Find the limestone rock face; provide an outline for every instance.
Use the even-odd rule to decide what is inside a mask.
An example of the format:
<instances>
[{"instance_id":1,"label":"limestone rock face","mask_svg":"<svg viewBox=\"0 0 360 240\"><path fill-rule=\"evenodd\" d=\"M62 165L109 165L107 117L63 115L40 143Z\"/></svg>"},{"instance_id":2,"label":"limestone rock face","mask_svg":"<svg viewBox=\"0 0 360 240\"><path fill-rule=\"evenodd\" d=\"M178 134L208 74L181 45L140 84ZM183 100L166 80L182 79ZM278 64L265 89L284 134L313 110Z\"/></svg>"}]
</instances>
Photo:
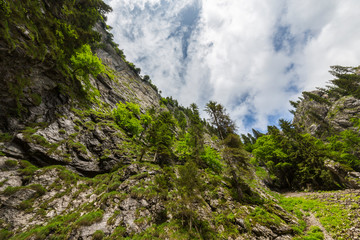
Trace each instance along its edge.
<instances>
[{"instance_id":1,"label":"limestone rock face","mask_svg":"<svg viewBox=\"0 0 360 240\"><path fill-rule=\"evenodd\" d=\"M312 99L305 95L303 100L299 104L294 115L293 123L306 132L318 137L326 137L333 133L340 133L340 132L348 129L352 129L353 125L351 119L360 117L360 100L352 96L345 96L339 99L330 98L324 93L320 91L312 91L311 93L323 98L325 102L319 102Z\"/></svg>"},{"instance_id":2,"label":"limestone rock face","mask_svg":"<svg viewBox=\"0 0 360 240\"><path fill-rule=\"evenodd\" d=\"M360 99L350 95L337 98L330 98L327 94L322 91L312 91L310 93L322 98L324 100L317 101L303 93L304 99L300 101L295 112L293 122L299 128L306 133L309 133L314 136L322 139L326 142L328 137L346 130L351 130L358 131L358 129L354 127L352 120L360 118ZM340 164L331 160L325 161L325 166L342 185L348 188L358 189L360 186L360 182L359 173ZM354 155L359 154L355 152Z\"/></svg>"},{"instance_id":3,"label":"limestone rock face","mask_svg":"<svg viewBox=\"0 0 360 240\"><path fill-rule=\"evenodd\" d=\"M7 142L0 142L1 151L9 156L28 160L38 165L42 166L58 164L66 166L83 175L90 176L109 171L116 164L128 162L136 158L136 154L129 155L126 149L118 149L125 137L123 132L111 123L111 114L105 114L100 107L93 111L84 112L84 108L75 108L75 99L71 98L59 83L62 76L48 61L40 62L24 58L25 54L17 49L9 53L2 50L0 64L0 85L7 87L0 92L0 132L6 132L12 134L12 139ZM140 104L142 113L152 107L159 107L160 95L147 83L142 81L141 77L132 70L128 66L111 45L105 41L108 34L101 25L97 24L96 29L102 36L102 43L105 47L97 49L96 54L114 75L113 79L103 74L95 78L90 77L90 81L100 94L100 100L109 109L115 108L118 102L131 102ZM29 126L29 124L34 126L31 133L24 133L25 126ZM24 74L21 79L16 76L20 71ZM13 87L18 91L15 98ZM0 47L6 44L0 42Z\"/></svg>"}]
</instances>

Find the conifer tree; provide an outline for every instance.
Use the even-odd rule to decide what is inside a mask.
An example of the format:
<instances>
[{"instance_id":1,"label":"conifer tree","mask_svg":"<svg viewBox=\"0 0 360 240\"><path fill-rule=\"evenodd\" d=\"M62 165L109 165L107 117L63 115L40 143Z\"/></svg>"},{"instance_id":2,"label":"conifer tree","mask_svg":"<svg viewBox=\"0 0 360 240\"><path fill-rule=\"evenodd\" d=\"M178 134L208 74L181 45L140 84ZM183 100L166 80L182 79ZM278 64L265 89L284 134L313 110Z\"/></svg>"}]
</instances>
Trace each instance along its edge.
<instances>
[{"instance_id":1,"label":"conifer tree","mask_svg":"<svg viewBox=\"0 0 360 240\"><path fill-rule=\"evenodd\" d=\"M212 125L213 125L217 128L218 134L220 139L223 140L230 134L235 132L236 128L235 123L231 120L229 116L226 112L226 110L223 105L220 104L214 101L209 101L206 106L205 110L210 116L210 120Z\"/></svg>"}]
</instances>

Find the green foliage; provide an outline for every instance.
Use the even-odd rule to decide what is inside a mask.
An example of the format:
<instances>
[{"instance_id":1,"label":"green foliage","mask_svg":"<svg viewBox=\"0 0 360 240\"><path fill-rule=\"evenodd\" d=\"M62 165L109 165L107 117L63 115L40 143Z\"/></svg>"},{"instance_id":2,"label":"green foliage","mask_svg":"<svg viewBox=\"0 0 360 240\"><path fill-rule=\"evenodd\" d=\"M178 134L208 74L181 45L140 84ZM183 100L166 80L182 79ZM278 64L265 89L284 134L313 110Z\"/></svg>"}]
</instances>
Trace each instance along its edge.
<instances>
[{"instance_id":1,"label":"green foliage","mask_svg":"<svg viewBox=\"0 0 360 240\"><path fill-rule=\"evenodd\" d=\"M231 120L229 116L226 112L226 110L223 105L219 104L218 103L213 101L209 101L206 106L205 110L210 116L210 118L212 125L216 126L218 133L218 135L222 140L226 138L229 134L234 133L235 133L236 128L235 123Z\"/></svg>"},{"instance_id":2,"label":"green foliage","mask_svg":"<svg viewBox=\"0 0 360 240\"><path fill-rule=\"evenodd\" d=\"M23 189L31 189L35 191L34 198L44 195L46 193L46 189L41 185L39 184L31 184L33 185L24 186L20 186L16 187L8 186L3 192L4 195L9 196L13 195L19 191Z\"/></svg>"},{"instance_id":3,"label":"green foliage","mask_svg":"<svg viewBox=\"0 0 360 240\"><path fill-rule=\"evenodd\" d=\"M180 160L188 160L192 155L192 150L190 140L190 134L188 133L187 132L184 136L180 137L178 141L176 143L176 147L175 152L178 156Z\"/></svg>"},{"instance_id":4,"label":"green foliage","mask_svg":"<svg viewBox=\"0 0 360 240\"><path fill-rule=\"evenodd\" d=\"M97 230L97 232L96 230L92 236L92 239L95 240L102 240L105 236L104 232L101 230Z\"/></svg>"},{"instance_id":5,"label":"green foliage","mask_svg":"<svg viewBox=\"0 0 360 240\"><path fill-rule=\"evenodd\" d=\"M258 224L269 227L275 226L279 226L283 221L280 217L276 215L261 207L257 206L245 219L245 225L249 230L253 229L251 228L257 224Z\"/></svg>"},{"instance_id":6,"label":"green foliage","mask_svg":"<svg viewBox=\"0 0 360 240\"><path fill-rule=\"evenodd\" d=\"M215 172L218 173L222 171L223 165L221 162L221 158L219 152L207 145L206 145L202 154L201 153L201 158L207 165L207 166Z\"/></svg>"},{"instance_id":7,"label":"green foliage","mask_svg":"<svg viewBox=\"0 0 360 240\"><path fill-rule=\"evenodd\" d=\"M280 125L282 129L282 133L275 127L269 127L269 134L259 138L254 145L253 153L260 165L267 167L271 174L276 176L273 184L278 187L287 188L304 188L327 189L338 188L337 184L324 165L324 160L328 158L328 153L325 144L320 140L308 134L301 134L293 125L286 121L280 119Z\"/></svg>"},{"instance_id":8,"label":"green foliage","mask_svg":"<svg viewBox=\"0 0 360 240\"><path fill-rule=\"evenodd\" d=\"M37 167L33 165L29 162L24 160L21 160L20 163L20 169L18 171L24 178L24 180L30 180L34 174L38 169Z\"/></svg>"},{"instance_id":9,"label":"green foliage","mask_svg":"<svg viewBox=\"0 0 360 240\"><path fill-rule=\"evenodd\" d=\"M175 132L175 122L171 113L166 111L165 111L155 116L152 124L148 131L147 136L147 140L151 147L151 148L155 150L156 158L161 164L165 162L172 154L172 150L171 148L174 142Z\"/></svg>"},{"instance_id":10,"label":"green foliage","mask_svg":"<svg viewBox=\"0 0 360 240\"><path fill-rule=\"evenodd\" d=\"M86 92L90 98L94 98L95 96L99 96L98 90L94 87L92 85L89 78L89 75L96 77L101 73L106 72L106 68L98 57L92 53L90 45L86 44L80 47L70 59L73 69L73 73L80 79L85 92Z\"/></svg>"},{"instance_id":11,"label":"green foliage","mask_svg":"<svg viewBox=\"0 0 360 240\"><path fill-rule=\"evenodd\" d=\"M356 72L359 68L349 67L335 66L331 66L331 70L330 73L337 78L330 81L334 86L330 87L330 89L328 90L330 94L334 95L339 94L337 95L344 96L351 95L359 99L360 97L360 91L359 87L360 81L360 75Z\"/></svg>"},{"instance_id":12,"label":"green foliage","mask_svg":"<svg viewBox=\"0 0 360 240\"><path fill-rule=\"evenodd\" d=\"M0 133L0 142L7 142L11 141L12 137L9 133Z\"/></svg>"},{"instance_id":13,"label":"green foliage","mask_svg":"<svg viewBox=\"0 0 360 240\"><path fill-rule=\"evenodd\" d=\"M311 226L308 232L307 231L307 236L302 237L302 239L307 240L322 240L324 239L324 235L321 229L317 226Z\"/></svg>"},{"instance_id":14,"label":"green foliage","mask_svg":"<svg viewBox=\"0 0 360 240\"><path fill-rule=\"evenodd\" d=\"M86 145L85 147L82 143L78 142L75 142L71 140L69 140L68 143L69 147L70 147L79 152L85 154L87 154L87 150Z\"/></svg>"},{"instance_id":15,"label":"green foliage","mask_svg":"<svg viewBox=\"0 0 360 240\"><path fill-rule=\"evenodd\" d=\"M84 45L80 47L70 59L75 73L78 74L88 80L89 76L87 75L91 74L95 77L99 74L105 71L105 67L102 63L102 62L97 56L92 53L90 45L86 44L84 44ZM86 90L91 87L87 86L85 87L89 87ZM91 83L86 83L89 84Z\"/></svg>"},{"instance_id":16,"label":"green foliage","mask_svg":"<svg viewBox=\"0 0 360 240\"><path fill-rule=\"evenodd\" d=\"M34 94L34 93L30 95L31 98L33 102L36 106L39 106L41 104L42 100L41 96L38 94Z\"/></svg>"},{"instance_id":17,"label":"green foliage","mask_svg":"<svg viewBox=\"0 0 360 240\"><path fill-rule=\"evenodd\" d=\"M6 240L10 238L10 237L14 234L6 229L0 229L0 240Z\"/></svg>"},{"instance_id":18,"label":"green foliage","mask_svg":"<svg viewBox=\"0 0 360 240\"><path fill-rule=\"evenodd\" d=\"M338 135L334 135L328 138L328 142L326 146L333 159L350 167L360 172L360 147L358 143L360 142L360 136L359 131L360 127L355 124L356 128L353 130L349 129L339 133Z\"/></svg>"},{"instance_id":19,"label":"green foliage","mask_svg":"<svg viewBox=\"0 0 360 240\"><path fill-rule=\"evenodd\" d=\"M280 204L286 211L297 213L301 213L300 210L306 214L311 213L315 215L319 220L326 230L332 235L334 239L351 239L351 236L342 237L346 229L351 228L352 220L347 216L350 216L352 211L350 208L346 208L340 204L329 201L325 199L317 198L311 198L293 197L289 198L281 197L280 200ZM313 227L305 235L294 239L323 239L323 234L319 228ZM302 214L296 214L301 218L302 218Z\"/></svg>"},{"instance_id":20,"label":"green foliage","mask_svg":"<svg viewBox=\"0 0 360 240\"><path fill-rule=\"evenodd\" d=\"M81 85L77 83L72 82L73 74L69 67L73 63L71 59L82 46L95 45L101 38L100 34L94 29L96 23L105 21L105 14L112 9L101 0L94 0L85 4L81 1L73 1L67 0L50 2L43 0L36 1L30 0L17 1L1 1L0 14L0 39L4 44L2 45L4 56L4 61L9 56L20 54L27 66L25 69L31 69L35 66L44 61L51 62L56 78L59 79L58 85L62 89L64 94L74 95L79 96ZM17 106L13 114L22 115L26 110L22 100L24 96L23 89L28 85L28 80L23 77L29 75L30 71L24 71L24 64L18 64L14 65L8 64L7 71L10 79L14 79L16 81L8 81L5 87L14 97ZM40 96L35 93L30 93L30 98L35 105L39 105L42 100Z\"/></svg>"},{"instance_id":21,"label":"green foliage","mask_svg":"<svg viewBox=\"0 0 360 240\"><path fill-rule=\"evenodd\" d=\"M309 92L303 92L303 94L302 92L303 96L305 96L317 102L326 104L327 105L331 105L330 101L324 98L319 96L319 95Z\"/></svg>"},{"instance_id":22,"label":"green foliage","mask_svg":"<svg viewBox=\"0 0 360 240\"><path fill-rule=\"evenodd\" d=\"M141 122L139 119L140 109L138 105L133 103L130 103L126 102L126 104L119 102L118 104L117 102L117 106L112 112L112 114L114 118L117 125L125 130L129 135L134 136L138 136L144 129L141 124ZM147 115L142 119L145 125L149 125L151 121L151 117Z\"/></svg>"},{"instance_id":23,"label":"green foliage","mask_svg":"<svg viewBox=\"0 0 360 240\"><path fill-rule=\"evenodd\" d=\"M9 159L5 161L5 166L9 168L13 168L17 166L18 166L18 161Z\"/></svg>"},{"instance_id":24,"label":"green foliage","mask_svg":"<svg viewBox=\"0 0 360 240\"><path fill-rule=\"evenodd\" d=\"M100 222L103 217L104 212L101 210L96 210L98 211L91 212L84 215L79 218L75 223L75 225L82 226L89 226L96 222Z\"/></svg>"}]
</instances>

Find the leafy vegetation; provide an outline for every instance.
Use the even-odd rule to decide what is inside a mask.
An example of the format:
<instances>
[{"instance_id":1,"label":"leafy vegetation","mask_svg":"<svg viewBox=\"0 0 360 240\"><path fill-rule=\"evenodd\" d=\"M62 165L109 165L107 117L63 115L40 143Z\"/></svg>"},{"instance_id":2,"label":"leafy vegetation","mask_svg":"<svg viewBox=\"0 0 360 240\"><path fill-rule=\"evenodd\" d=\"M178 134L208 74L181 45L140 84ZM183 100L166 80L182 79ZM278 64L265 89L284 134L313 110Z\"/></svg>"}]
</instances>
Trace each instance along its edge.
<instances>
[{"instance_id":1,"label":"leafy vegetation","mask_svg":"<svg viewBox=\"0 0 360 240\"><path fill-rule=\"evenodd\" d=\"M243 136L248 150L252 151L256 159L259 166L266 168L273 177L270 185L277 188L310 189L336 189L344 187L328 169L325 165L325 161L332 160L341 164L343 168L349 171L353 169L358 171L360 166L359 158L360 149L359 145L360 139L359 131L360 127L359 119L355 117L352 121L352 127L341 132L337 132L327 125L323 123L319 123L323 128L324 133L322 138L317 138L309 134L305 133L302 127L283 120L279 120L280 129L274 126L269 126L267 135L254 138ZM305 98L309 98L321 104L330 105L329 99L319 96L330 96L336 100L349 95L358 98L357 91L360 80L359 76L356 72L356 68L333 66L331 73L337 78L331 81L332 85L324 89L319 89L320 94L305 92L303 94ZM309 117L317 123L324 120L318 118L310 109ZM298 109L300 101L291 104ZM257 138L256 143L253 141Z\"/></svg>"}]
</instances>

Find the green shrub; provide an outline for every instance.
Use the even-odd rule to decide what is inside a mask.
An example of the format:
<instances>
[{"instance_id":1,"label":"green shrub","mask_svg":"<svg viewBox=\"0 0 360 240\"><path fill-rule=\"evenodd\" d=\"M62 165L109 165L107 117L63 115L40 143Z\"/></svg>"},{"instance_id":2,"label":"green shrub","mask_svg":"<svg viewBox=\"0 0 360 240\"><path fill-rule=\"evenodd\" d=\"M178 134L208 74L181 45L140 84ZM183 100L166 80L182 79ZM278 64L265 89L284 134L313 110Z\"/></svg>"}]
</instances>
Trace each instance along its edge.
<instances>
[{"instance_id":1,"label":"green shrub","mask_svg":"<svg viewBox=\"0 0 360 240\"><path fill-rule=\"evenodd\" d=\"M120 102L119 102L116 107L112 112L113 116L115 119L115 121L119 127L123 128L129 134L133 136L137 136L138 135L144 130L141 124L141 121L136 117L140 114L140 110L138 105L132 103L128 103L124 104Z\"/></svg>"},{"instance_id":2,"label":"green shrub","mask_svg":"<svg viewBox=\"0 0 360 240\"><path fill-rule=\"evenodd\" d=\"M92 239L95 240L102 240L105 236L104 232L100 230L97 230L97 232L96 230L92 236Z\"/></svg>"},{"instance_id":3,"label":"green shrub","mask_svg":"<svg viewBox=\"0 0 360 240\"><path fill-rule=\"evenodd\" d=\"M202 160L207 164L207 166L215 172L221 172L221 171L223 167L222 163L220 162L221 158L219 153L214 149L207 145L206 145L202 154L201 155Z\"/></svg>"},{"instance_id":4,"label":"green shrub","mask_svg":"<svg viewBox=\"0 0 360 240\"><path fill-rule=\"evenodd\" d=\"M90 73L92 76L97 77L100 73L105 72L105 67L102 63L102 62L97 56L92 53L90 45L86 44L84 44L84 45L80 47L70 59L72 64L73 70L73 72L81 77L82 83L85 91L91 91L95 93L96 93L95 89L91 84L89 78Z\"/></svg>"}]
</instances>

